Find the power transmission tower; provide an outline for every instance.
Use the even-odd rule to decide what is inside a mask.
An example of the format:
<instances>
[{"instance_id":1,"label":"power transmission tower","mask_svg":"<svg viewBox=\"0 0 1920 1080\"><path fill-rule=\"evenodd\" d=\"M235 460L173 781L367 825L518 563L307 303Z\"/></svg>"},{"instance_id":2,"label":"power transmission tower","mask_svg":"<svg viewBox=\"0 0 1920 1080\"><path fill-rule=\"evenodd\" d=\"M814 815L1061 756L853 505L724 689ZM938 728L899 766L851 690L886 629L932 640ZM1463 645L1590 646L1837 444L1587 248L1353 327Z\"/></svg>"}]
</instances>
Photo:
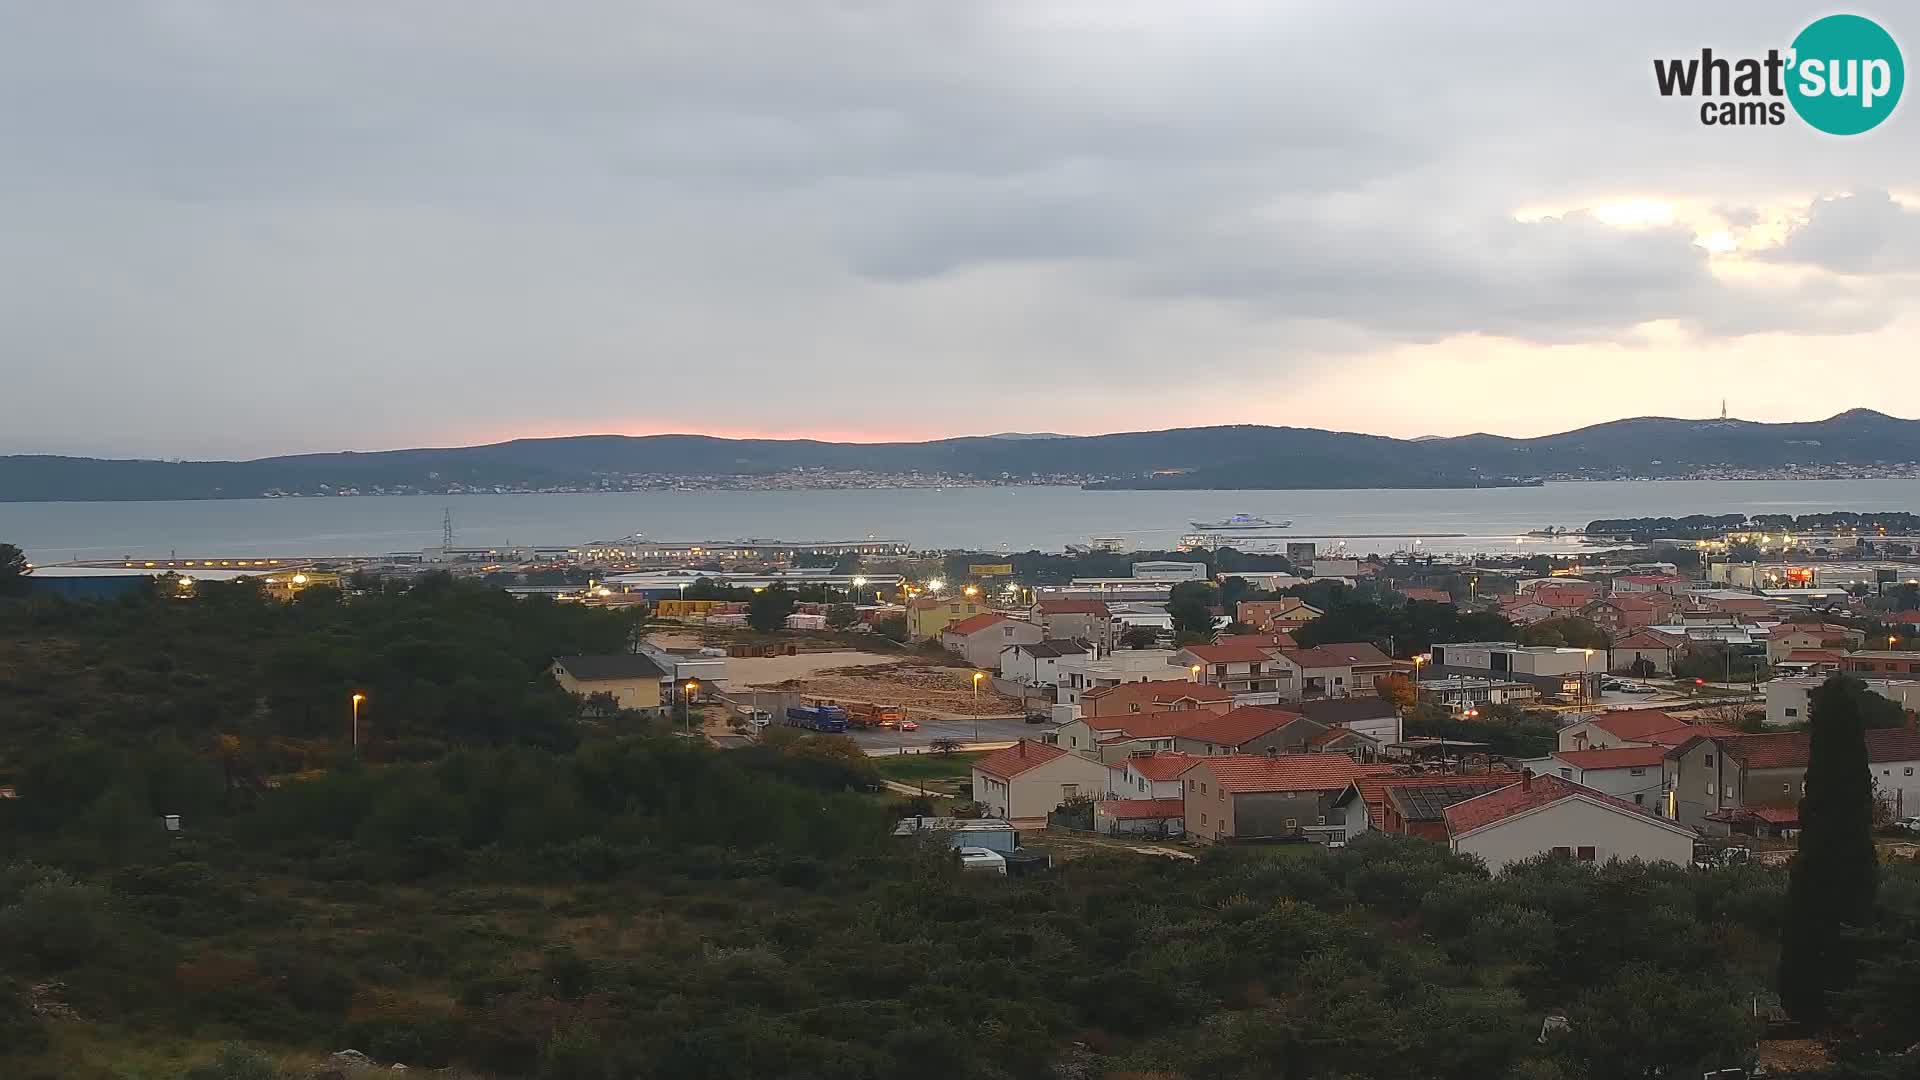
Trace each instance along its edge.
<instances>
[{"instance_id":1,"label":"power transmission tower","mask_svg":"<svg viewBox=\"0 0 1920 1080\"><path fill-rule=\"evenodd\" d=\"M443 525L442 544L443 548L451 548L454 541L454 530L450 507L443 508Z\"/></svg>"}]
</instances>

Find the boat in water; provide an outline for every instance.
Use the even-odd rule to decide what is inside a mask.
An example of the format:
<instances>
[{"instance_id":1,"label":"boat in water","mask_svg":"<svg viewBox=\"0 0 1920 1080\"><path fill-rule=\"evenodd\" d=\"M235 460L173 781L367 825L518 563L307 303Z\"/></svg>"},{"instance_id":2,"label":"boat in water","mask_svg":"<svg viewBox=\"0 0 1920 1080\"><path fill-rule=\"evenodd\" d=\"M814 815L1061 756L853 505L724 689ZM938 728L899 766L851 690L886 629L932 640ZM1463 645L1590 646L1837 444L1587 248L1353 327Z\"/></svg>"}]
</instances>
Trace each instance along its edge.
<instances>
[{"instance_id":1,"label":"boat in water","mask_svg":"<svg viewBox=\"0 0 1920 1080\"><path fill-rule=\"evenodd\" d=\"M1189 524L1196 530L1202 532L1247 531L1267 529L1283 529L1291 526L1291 520L1273 521L1265 518L1243 514L1235 514L1224 520L1212 522L1193 521Z\"/></svg>"}]
</instances>

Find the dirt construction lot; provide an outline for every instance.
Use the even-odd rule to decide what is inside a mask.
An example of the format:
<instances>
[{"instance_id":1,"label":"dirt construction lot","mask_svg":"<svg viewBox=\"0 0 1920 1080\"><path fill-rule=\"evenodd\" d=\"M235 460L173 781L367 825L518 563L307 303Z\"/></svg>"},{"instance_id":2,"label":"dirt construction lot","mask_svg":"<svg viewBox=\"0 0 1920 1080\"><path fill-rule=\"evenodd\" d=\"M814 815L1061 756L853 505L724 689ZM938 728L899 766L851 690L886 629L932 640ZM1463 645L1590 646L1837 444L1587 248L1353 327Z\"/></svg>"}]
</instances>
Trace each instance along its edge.
<instances>
[{"instance_id":1,"label":"dirt construction lot","mask_svg":"<svg viewBox=\"0 0 1920 1080\"><path fill-rule=\"evenodd\" d=\"M910 718L923 719L1006 715L1020 712L1020 701L1000 695L984 682L976 695L969 668L937 666L858 653L819 653L785 657L729 660L729 681L757 688L792 691L840 702L860 702L904 707Z\"/></svg>"}]
</instances>

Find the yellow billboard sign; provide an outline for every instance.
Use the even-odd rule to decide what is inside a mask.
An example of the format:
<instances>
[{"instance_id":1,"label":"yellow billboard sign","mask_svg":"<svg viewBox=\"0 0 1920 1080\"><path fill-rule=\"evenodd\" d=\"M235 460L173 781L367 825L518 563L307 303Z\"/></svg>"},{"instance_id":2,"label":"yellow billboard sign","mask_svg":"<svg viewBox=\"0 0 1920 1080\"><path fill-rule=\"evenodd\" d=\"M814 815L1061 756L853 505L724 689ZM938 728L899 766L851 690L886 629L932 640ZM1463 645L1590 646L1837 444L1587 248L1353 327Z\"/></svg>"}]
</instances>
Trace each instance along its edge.
<instances>
[{"instance_id":1,"label":"yellow billboard sign","mask_svg":"<svg viewBox=\"0 0 1920 1080\"><path fill-rule=\"evenodd\" d=\"M1006 563L999 564L969 564L969 575L977 577L1010 576L1013 572L1013 565Z\"/></svg>"}]
</instances>

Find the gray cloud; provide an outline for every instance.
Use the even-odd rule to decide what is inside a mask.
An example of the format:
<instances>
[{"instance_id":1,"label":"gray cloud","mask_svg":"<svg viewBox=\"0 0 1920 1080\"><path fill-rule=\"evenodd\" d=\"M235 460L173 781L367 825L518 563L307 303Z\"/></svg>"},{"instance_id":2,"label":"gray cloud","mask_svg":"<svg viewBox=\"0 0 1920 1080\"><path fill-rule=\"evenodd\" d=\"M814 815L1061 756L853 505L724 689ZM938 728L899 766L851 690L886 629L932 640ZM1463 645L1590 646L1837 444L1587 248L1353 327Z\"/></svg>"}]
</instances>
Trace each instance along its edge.
<instances>
[{"instance_id":1,"label":"gray cloud","mask_svg":"<svg viewBox=\"0 0 1920 1080\"><path fill-rule=\"evenodd\" d=\"M1808 210L1804 221L1795 227L1781 246L1767 254L1776 261L1809 265L1851 275L1920 271L1920 212L1895 202L1886 190L1866 190L1859 193L1816 200Z\"/></svg>"},{"instance_id":2,"label":"gray cloud","mask_svg":"<svg viewBox=\"0 0 1920 1080\"><path fill-rule=\"evenodd\" d=\"M582 0L424 0L401 8L269 0L133 1L108 11L86 4L10 4L0 54L0 352L12 392L0 396L0 449L222 454L403 444L587 425L859 431L918 408L925 391L902 371L923 363L972 373L946 407L957 417L1032 408L998 425L1077 430L1154 427L1165 399L1131 384L1180 356L1197 368L1282 381L1316 371L1327 358L1478 334L1546 344L1627 342L1644 322L1667 319L1718 345L1753 335L1851 335L1887 324L1913 305L1889 274L1912 268L1912 215L1877 193L1819 203L1774 259L1835 274L1721 277L1681 228L1612 229L1578 213L1521 224L1515 210L1648 194L1691 198L1750 221L1756 207L1920 175L1911 115L1871 138L1838 141L1797 128L1712 132L1651 88L1651 57L1779 45L1822 10L1786 1L1743 5L1737 27L1720 10L1652 4L1605 19L1515 5L1167 5L1156 0L901 0L895 3ZM1004 392L1039 370L1057 380L1017 407ZM1048 413L1066 390L1092 406L1079 423ZM87 401L81 424L46 401Z\"/></svg>"}]
</instances>

